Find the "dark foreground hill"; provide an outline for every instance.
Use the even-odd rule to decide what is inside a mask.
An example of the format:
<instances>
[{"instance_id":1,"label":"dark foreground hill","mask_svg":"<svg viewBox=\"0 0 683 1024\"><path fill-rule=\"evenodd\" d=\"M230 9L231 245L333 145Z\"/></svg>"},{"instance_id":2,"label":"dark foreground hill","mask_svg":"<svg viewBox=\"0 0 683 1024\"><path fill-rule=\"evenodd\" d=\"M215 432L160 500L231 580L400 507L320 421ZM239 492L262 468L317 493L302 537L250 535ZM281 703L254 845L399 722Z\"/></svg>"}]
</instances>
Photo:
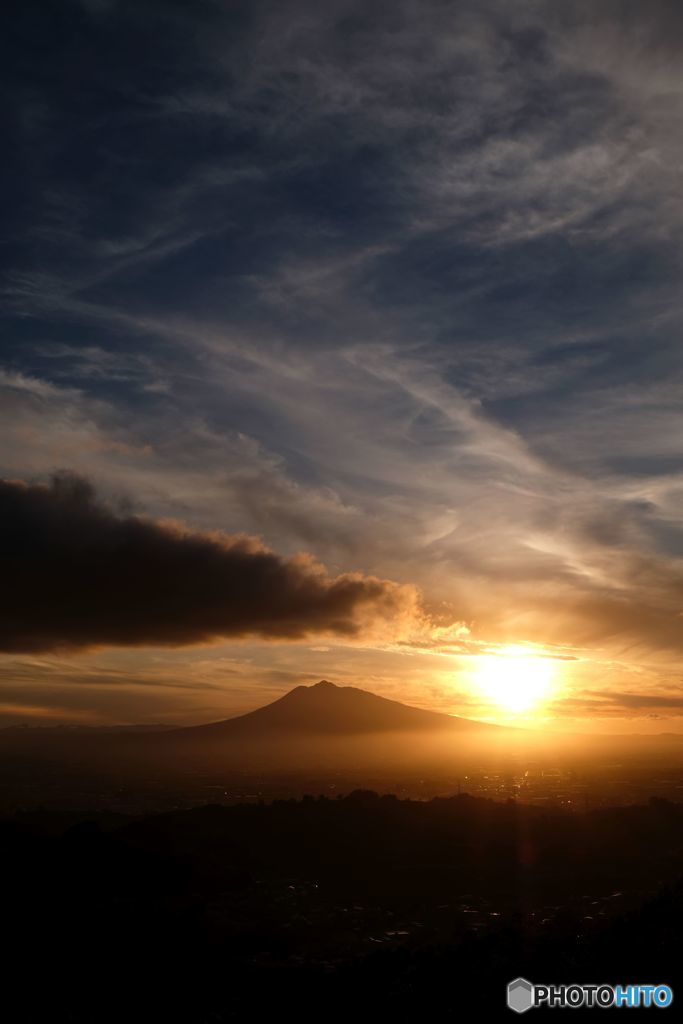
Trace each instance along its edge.
<instances>
[{"instance_id":1,"label":"dark foreground hill","mask_svg":"<svg viewBox=\"0 0 683 1024\"><path fill-rule=\"evenodd\" d=\"M0 825L0 868L4 880L3 923L9 942L3 964L14 1006L4 1003L8 1021L69 1021L75 1024L164 1021L201 1024L270 1019L379 1021L506 1019L505 984L519 974L537 982L667 983L677 987L683 923L683 807L657 799L648 805L574 814L462 797L414 803L361 790L336 801L322 798L229 808L213 806L141 819L70 820L42 814L25 815Z\"/></svg>"}]
</instances>

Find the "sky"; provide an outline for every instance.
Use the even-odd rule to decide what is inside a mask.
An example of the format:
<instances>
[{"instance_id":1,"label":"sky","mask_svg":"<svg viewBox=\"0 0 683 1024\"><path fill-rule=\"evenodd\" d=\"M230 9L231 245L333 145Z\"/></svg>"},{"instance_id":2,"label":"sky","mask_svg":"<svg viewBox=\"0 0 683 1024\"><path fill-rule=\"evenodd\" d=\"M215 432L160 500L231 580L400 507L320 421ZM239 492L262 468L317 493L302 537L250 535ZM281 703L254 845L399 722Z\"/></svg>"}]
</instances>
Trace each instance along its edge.
<instances>
[{"instance_id":1,"label":"sky","mask_svg":"<svg viewBox=\"0 0 683 1024\"><path fill-rule=\"evenodd\" d=\"M683 732L683 431L681 318L683 10L676 2L506 2L243 0L64 0L60 2L12 4L0 44L6 101L0 187L4 203L0 361L0 536L4 581L0 603L0 723L202 722L248 711L298 685L324 678L451 714L587 731ZM523 677L537 680L543 697L521 709L506 698Z\"/></svg>"}]
</instances>

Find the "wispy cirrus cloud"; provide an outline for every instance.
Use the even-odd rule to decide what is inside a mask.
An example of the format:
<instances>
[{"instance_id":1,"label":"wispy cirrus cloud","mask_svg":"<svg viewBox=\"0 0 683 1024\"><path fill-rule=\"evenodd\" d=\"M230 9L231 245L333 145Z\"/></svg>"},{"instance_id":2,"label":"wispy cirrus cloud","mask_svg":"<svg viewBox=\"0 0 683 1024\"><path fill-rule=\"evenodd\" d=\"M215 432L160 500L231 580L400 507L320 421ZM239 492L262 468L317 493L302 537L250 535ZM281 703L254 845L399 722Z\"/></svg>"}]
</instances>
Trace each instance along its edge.
<instances>
[{"instance_id":1,"label":"wispy cirrus cloud","mask_svg":"<svg viewBox=\"0 0 683 1024\"><path fill-rule=\"evenodd\" d=\"M59 45L41 50L46 76L26 79L25 63L10 67L17 118L2 178L11 203L4 292L10 311L3 349L2 473L41 482L62 465L93 478L105 494L134 494L141 513L182 518L195 528L258 533L286 558L303 546L338 575L353 570L420 586L433 616L467 625L476 641L559 643L665 662L679 656L682 601L680 276L681 18L672 5L501 3L361 5L343 0L324 5L235 4L174 11L154 24L154 65L149 65L150 21L133 5L64 5L59 23L86 41L66 75ZM49 23L29 18L15 52L32 52ZM107 54L95 67L87 53Z\"/></svg>"}]
</instances>

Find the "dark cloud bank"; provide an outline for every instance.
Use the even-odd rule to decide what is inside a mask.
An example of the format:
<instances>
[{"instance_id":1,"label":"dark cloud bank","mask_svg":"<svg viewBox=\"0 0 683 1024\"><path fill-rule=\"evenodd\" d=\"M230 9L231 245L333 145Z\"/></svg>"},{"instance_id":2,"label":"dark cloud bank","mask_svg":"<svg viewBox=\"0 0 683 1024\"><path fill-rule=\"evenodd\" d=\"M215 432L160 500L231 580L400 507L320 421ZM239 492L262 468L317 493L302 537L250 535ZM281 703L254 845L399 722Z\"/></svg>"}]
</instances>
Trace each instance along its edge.
<instances>
[{"instance_id":1,"label":"dark cloud bank","mask_svg":"<svg viewBox=\"0 0 683 1024\"><path fill-rule=\"evenodd\" d=\"M72 474L58 474L49 486L0 480L0 556L3 578L0 600L0 650L7 652L71 649L97 645L184 645L226 637L258 636L268 638L295 639L317 634L353 637L374 622L397 624L416 613L416 594L412 588L355 573L332 578L307 554L285 560L251 537L192 530L180 524L155 521L113 510L98 498L89 482Z\"/></svg>"}]
</instances>

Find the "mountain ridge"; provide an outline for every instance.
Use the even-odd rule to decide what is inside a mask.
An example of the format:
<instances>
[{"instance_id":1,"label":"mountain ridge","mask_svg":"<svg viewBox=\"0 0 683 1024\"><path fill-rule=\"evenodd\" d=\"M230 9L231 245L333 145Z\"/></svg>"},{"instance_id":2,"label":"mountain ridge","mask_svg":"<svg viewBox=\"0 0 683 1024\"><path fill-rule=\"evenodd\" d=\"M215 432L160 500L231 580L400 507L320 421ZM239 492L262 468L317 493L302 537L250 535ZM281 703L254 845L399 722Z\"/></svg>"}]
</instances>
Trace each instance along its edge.
<instances>
[{"instance_id":1,"label":"mountain ridge","mask_svg":"<svg viewBox=\"0 0 683 1024\"><path fill-rule=\"evenodd\" d=\"M175 738L233 738L272 734L353 734L401 731L451 731L471 734L483 732L500 733L506 731L504 727L418 708L373 693L358 687L339 686L326 679L310 686L299 685L271 703L239 716L211 723L166 731L163 736Z\"/></svg>"}]
</instances>

